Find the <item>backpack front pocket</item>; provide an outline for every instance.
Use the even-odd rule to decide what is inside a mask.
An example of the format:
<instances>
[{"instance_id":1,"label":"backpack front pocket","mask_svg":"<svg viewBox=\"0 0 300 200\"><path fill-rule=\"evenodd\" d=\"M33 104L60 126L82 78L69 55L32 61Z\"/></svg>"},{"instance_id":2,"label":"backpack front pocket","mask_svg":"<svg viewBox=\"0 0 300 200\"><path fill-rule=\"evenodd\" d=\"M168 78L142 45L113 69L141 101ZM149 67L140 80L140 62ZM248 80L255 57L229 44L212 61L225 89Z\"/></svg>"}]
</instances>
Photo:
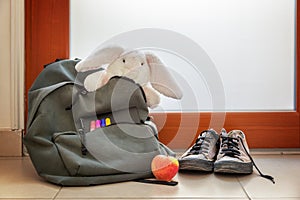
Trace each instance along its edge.
<instances>
[{"instance_id":1,"label":"backpack front pocket","mask_svg":"<svg viewBox=\"0 0 300 200\"><path fill-rule=\"evenodd\" d=\"M113 168L126 173L140 173L151 172L151 162L154 156L161 154L165 154L165 151L160 144L160 143L154 135L153 131L148 125L134 124L129 124L125 123L123 124L118 124L112 125L105 127L96 129L92 132L88 132L85 136L86 147L89 153L98 160Z\"/></svg>"},{"instance_id":2,"label":"backpack front pocket","mask_svg":"<svg viewBox=\"0 0 300 200\"><path fill-rule=\"evenodd\" d=\"M53 139L66 168L72 176L89 176L118 174L131 173L151 173L151 162L154 156L161 154L166 154L165 148L160 143L154 135L153 130L147 125L125 124L118 124L96 129L90 132L84 134L84 144L87 150L86 155L83 155L81 149L82 145L82 141L79 135L75 132L63 132L54 134Z\"/></svg>"},{"instance_id":3,"label":"backpack front pocket","mask_svg":"<svg viewBox=\"0 0 300 200\"><path fill-rule=\"evenodd\" d=\"M101 175L118 174L123 173L115 169L110 168L100 161L94 158L91 154L87 153L87 155L82 155L81 148L82 144L79 135L75 132L61 132L53 134L53 140L63 161L66 168L71 176L92 176Z\"/></svg>"}]
</instances>

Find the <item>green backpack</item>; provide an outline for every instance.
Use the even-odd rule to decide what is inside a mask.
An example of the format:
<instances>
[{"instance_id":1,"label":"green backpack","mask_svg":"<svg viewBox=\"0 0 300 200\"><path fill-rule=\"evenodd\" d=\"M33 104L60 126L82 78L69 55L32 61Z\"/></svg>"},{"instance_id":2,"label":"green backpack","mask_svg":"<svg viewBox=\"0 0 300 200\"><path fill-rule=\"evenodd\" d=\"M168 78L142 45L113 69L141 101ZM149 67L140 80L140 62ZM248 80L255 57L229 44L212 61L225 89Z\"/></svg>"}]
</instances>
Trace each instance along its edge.
<instances>
[{"instance_id":1,"label":"green backpack","mask_svg":"<svg viewBox=\"0 0 300 200\"><path fill-rule=\"evenodd\" d=\"M48 65L36 79L28 93L28 112L27 129L24 142L37 173L48 181L57 184L67 186L93 185L149 178L153 177L151 170L151 162L154 156L159 154L168 155L176 155L169 148L159 142L155 125L148 120L148 110L144 93L141 87L128 78L122 77L112 77L108 83L94 92L87 92L83 86L83 82L88 73L77 73L74 67L80 60L62 60Z\"/></svg>"}]
</instances>

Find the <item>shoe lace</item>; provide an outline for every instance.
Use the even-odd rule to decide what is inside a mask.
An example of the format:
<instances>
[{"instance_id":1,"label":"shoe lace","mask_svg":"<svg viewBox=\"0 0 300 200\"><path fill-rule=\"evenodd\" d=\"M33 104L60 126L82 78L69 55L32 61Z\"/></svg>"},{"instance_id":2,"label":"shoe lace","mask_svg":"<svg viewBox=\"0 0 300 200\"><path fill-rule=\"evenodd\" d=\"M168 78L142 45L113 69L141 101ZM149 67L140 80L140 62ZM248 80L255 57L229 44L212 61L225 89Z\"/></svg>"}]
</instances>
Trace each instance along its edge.
<instances>
[{"instance_id":1,"label":"shoe lace","mask_svg":"<svg viewBox=\"0 0 300 200\"><path fill-rule=\"evenodd\" d=\"M239 157L240 153L238 145L238 139L236 138L225 136L221 136L222 140L221 148L221 152L225 155L224 156L234 157L240 159Z\"/></svg>"},{"instance_id":2,"label":"shoe lace","mask_svg":"<svg viewBox=\"0 0 300 200\"><path fill-rule=\"evenodd\" d=\"M236 138L225 136L220 136L222 137L222 141L221 150L224 155L225 156L234 157L240 159L239 156L241 154L239 150L238 143L240 141L247 155L250 159L256 169L259 173L261 177L265 178L273 182L274 185L275 183L275 181L273 177L272 176L263 174L259 169L255 163L252 157L245 146L244 142L243 141L241 137Z\"/></svg>"},{"instance_id":3,"label":"shoe lace","mask_svg":"<svg viewBox=\"0 0 300 200\"><path fill-rule=\"evenodd\" d=\"M239 138L244 149L246 153L255 167L258 172L259 172L260 176L269 180L272 181L273 184L275 184L275 181L273 177L272 176L263 174L259 169L255 163L249 152L247 150L243 142L242 138Z\"/></svg>"},{"instance_id":4,"label":"shoe lace","mask_svg":"<svg viewBox=\"0 0 300 200\"><path fill-rule=\"evenodd\" d=\"M188 153L188 155L196 155L205 153L207 154L209 150L209 143L212 138L206 136L202 136L202 134L206 132L211 132L209 130L201 132L200 136L199 136L195 142L195 143L192 147Z\"/></svg>"}]
</instances>

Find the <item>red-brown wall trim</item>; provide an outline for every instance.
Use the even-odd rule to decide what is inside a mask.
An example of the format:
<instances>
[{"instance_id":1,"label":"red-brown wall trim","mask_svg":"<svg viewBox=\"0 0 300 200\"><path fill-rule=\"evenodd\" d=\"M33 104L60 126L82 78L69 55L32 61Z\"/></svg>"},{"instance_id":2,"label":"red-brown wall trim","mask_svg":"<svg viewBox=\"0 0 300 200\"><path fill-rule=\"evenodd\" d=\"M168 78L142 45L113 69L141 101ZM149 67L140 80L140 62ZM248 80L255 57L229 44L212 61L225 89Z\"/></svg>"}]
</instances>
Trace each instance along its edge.
<instances>
[{"instance_id":1,"label":"red-brown wall trim","mask_svg":"<svg viewBox=\"0 0 300 200\"><path fill-rule=\"evenodd\" d=\"M53 61L57 58L69 58L69 40L70 34L69 25L70 23L69 0L25 0L25 74L25 88L26 94L37 76L42 70L44 65Z\"/></svg>"},{"instance_id":2,"label":"red-brown wall trim","mask_svg":"<svg viewBox=\"0 0 300 200\"><path fill-rule=\"evenodd\" d=\"M242 130L246 135L248 143L251 148L300 148L299 125L299 113L295 112L230 112L226 114L224 128L228 131L235 129ZM210 128L215 128L210 126L211 117L212 113L208 113L169 113L165 114L155 113L152 114L160 132L159 135L160 140L164 143L175 149L184 149L191 145L201 131ZM160 120L166 118L163 128ZM194 121L200 122L195 127ZM182 119L184 119L185 123L181 123Z\"/></svg>"},{"instance_id":3,"label":"red-brown wall trim","mask_svg":"<svg viewBox=\"0 0 300 200\"><path fill-rule=\"evenodd\" d=\"M27 92L36 77L43 68L44 65L53 61L57 58L69 58L69 43L70 33L69 26L70 22L69 15L69 9L70 5L69 0L25 0L25 39L26 85ZM300 148L300 132L299 128L300 120L299 114L300 110L300 90L299 88L300 84L299 79L300 75L299 64L300 57L299 50L300 46L299 35L299 30L300 12L298 12L300 5L297 1L296 56L296 112L230 112L226 114L224 126L227 130L238 129L242 130L246 133L248 143L251 148ZM169 113L163 114L157 113L153 113L154 119L158 126L160 131L159 135L160 139L163 143L168 144L171 148L184 149L191 145L193 141L201 130L209 128L212 113ZM195 124L186 122L179 128L179 124L183 118L192 122L199 119L199 123ZM166 117L166 121L163 125L161 119Z\"/></svg>"},{"instance_id":4,"label":"red-brown wall trim","mask_svg":"<svg viewBox=\"0 0 300 200\"><path fill-rule=\"evenodd\" d=\"M299 115L300 111L300 63L299 65L300 59L300 22L300 1L298 0L296 2L297 7L296 10L296 49L296 64L295 62L296 68L296 89L295 98L296 102L295 107L296 105L296 110L298 114ZM299 136L300 134L300 127L299 129ZM299 144L300 142L300 137L299 139ZM300 117L299 117L299 121L300 121Z\"/></svg>"},{"instance_id":5,"label":"red-brown wall trim","mask_svg":"<svg viewBox=\"0 0 300 200\"><path fill-rule=\"evenodd\" d=\"M27 120L27 93L35 79L43 69L45 64L53 62L57 58L69 58L69 44L70 32L69 28L70 20L70 14L69 9L70 5L69 0L25 0L25 124Z\"/></svg>"}]
</instances>

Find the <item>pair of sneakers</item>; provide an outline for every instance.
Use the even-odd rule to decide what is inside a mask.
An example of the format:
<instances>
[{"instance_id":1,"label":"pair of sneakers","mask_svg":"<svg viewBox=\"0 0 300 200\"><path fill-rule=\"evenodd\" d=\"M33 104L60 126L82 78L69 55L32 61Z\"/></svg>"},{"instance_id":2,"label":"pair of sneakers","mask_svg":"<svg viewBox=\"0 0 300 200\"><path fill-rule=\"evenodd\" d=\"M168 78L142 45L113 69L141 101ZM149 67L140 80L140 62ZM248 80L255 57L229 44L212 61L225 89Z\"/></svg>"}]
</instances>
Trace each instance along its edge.
<instances>
[{"instance_id":1,"label":"pair of sneakers","mask_svg":"<svg viewBox=\"0 0 300 200\"><path fill-rule=\"evenodd\" d=\"M262 174L260 170L257 167L249 153L249 148L247 144L245 134L240 130L232 130L228 134L224 128L219 135L214 129L209 129L201 132L196 141L194 145L191 147L179 158L180 170L192 170L197 171L222 173L241 174L251 174L253 171L253 165L262 177L269 179L275 184L273 177L266 175Z\"/></svg>"}]
</instances>

